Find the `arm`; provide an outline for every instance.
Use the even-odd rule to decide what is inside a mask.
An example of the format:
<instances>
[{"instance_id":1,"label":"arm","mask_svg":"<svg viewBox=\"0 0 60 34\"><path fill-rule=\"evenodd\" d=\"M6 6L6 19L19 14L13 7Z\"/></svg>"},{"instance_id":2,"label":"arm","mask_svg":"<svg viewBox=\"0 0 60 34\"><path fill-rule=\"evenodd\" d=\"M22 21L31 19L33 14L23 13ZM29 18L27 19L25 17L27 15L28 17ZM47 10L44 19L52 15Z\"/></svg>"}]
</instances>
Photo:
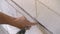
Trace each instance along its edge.
<instances>
[{"instance_id":1,"label":"arm","mask_svg":"<svg viewBox=\"0 0 60 34\"><path fill-rule=\"evenodd\" d=\"M28 26L29 29L31 26L31 25L35 25L36 24L29 21L23 16L19 18L14 18L3 13L0 13L0 24L7 24L17 27L21 29L27 26Z\"/></svg>"}]
</instances>

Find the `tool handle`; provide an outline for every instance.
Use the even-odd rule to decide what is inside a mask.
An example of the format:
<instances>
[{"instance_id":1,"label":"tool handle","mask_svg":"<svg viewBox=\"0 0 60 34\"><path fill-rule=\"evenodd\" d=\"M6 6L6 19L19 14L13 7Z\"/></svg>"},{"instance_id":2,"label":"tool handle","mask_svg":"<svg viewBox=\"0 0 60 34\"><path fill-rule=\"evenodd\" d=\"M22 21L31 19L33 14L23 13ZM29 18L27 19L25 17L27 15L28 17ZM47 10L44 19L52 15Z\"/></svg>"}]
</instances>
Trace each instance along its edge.
<instances>
[{"instance_id":1,"label":"tool handle","mask_svg":"<svg viewBox=\"0 0 60 34\"><path fill-rule=\"evenodd\" d=\"M23 29L22 29L16 34L25 34L26 30L25 28Z\"/></svg>"}]
</instances>

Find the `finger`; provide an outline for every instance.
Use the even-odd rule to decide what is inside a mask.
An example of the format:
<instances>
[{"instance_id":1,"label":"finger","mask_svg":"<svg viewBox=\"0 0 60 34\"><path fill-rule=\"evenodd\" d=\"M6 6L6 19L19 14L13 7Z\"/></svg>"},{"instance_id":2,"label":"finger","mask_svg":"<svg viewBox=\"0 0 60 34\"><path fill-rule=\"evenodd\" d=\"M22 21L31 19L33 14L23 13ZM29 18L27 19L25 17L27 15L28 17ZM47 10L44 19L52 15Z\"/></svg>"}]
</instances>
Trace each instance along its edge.
<instances>
[{"instance_id":1,"label":"finger","mask_svg":"<svg viewBox=\"0 0 60 34\"><path fill-rule=\"evenodd\" d=\"M35 23L32 22L27 25L30 26L38 25L38 23L33 22Z\"/></svg>"},{"instance_id":2,"label":"finger","mask_svg":"<svg viewBox=\"0 0 60 34\"><path fill-rule=\"evenodd\" d=\"M31 25L37 25L39 23L31 23Z\"/></svg>"},{"instance_id":3,"label":"finger","mask_svg":"<svg viewBox=\"0 0 60 34\"><path fill-rule=\"evenodd\" d=\"M33 22L31 22L31 25L37 25L39 23Z\"/></svg>"}]
</instances>

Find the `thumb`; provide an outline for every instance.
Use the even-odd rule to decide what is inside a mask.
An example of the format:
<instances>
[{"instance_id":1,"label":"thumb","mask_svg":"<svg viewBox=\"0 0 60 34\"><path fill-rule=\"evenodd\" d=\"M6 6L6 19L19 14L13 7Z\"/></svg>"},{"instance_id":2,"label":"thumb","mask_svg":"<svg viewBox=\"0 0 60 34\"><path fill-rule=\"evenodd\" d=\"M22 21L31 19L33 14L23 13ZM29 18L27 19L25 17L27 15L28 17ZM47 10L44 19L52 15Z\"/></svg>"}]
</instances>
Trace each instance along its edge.
<instances>
[{"instance_id":1,"label":"thumb","mask_svg":"<svg viewBox=\"0 0 60 34\"><path fill-rule=\"evenodd\" d=\"M31 26L36 25L37 25L39 24L35 22L31 22L30 24Z\"/></svg>"}]
</instances>

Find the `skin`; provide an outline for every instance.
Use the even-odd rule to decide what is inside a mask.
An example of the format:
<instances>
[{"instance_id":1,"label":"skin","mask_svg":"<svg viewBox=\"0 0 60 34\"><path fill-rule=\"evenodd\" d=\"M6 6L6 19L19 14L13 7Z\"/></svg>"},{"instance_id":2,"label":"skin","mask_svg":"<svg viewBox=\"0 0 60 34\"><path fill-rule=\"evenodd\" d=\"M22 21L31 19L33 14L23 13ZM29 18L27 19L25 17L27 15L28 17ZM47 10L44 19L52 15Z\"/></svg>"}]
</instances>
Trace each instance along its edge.
<instances>
[{"instance_id":1,"label":"skin","mask_svg":"<svg viewBox=\"0 0 60 34\"><path fill-rule=\"evenodd\" d=\"M27 20L24 16L17 18L12 17L5 14L1 12L0 13L0 24L8 24L16 27L22 29L26 27L28 29L32 26L37 24L38 23L34 23Z\"/></svg>"}]
</instances>

